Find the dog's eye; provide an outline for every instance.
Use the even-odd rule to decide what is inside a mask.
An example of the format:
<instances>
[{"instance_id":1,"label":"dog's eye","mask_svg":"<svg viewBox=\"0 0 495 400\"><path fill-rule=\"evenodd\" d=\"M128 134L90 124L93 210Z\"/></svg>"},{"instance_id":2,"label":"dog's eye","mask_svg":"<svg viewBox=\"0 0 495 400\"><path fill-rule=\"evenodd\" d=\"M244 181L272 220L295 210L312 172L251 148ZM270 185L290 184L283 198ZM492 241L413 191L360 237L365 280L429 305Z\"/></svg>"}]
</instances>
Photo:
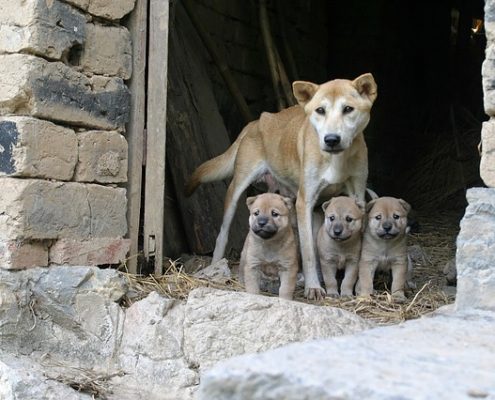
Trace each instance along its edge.
<instances>
[{"instance_id":1,"label":"dog's eye","mask_svg":"<svg viewBox=\"0 0 495 400\"><path fill-rule=\"evenodd\" d=\"M353 221L352 217L348 216L346 218L346 222L350 223L351 222Z\"/></svg>"},{"instance_id":2,"label":"dog's eye","mask_svg":"<svg viewBox=\"0 0 495 400\"><path fill-rule=\"evenodd\" d=\"M377 220L381 220L382 216L380 215L376 215L375 218Z\"/></svg>"},{"instance_id":3,"label":"dog's eye","mask_svg":"<svg viewBox=\"0 0 495 400\"><path fill-rule=\"evenodd\" d=\"M256 216L258 216L260 212L258 211L260 210L255 210L257 211L254 211L253 215Z\"/></svg>"},{"instance_id":4,"label":"dog's eye","mask_svg":"<svg viewBox=\"0 0 495 400\"><path fill-rule=\"evenodd\" d=\"M397 214L393 214L393 218L396 220L400 218L401 217Z\"/></svg>"},{"instance_id":5,"label":"dog's eye","mask_svg":"<svg viewBox=\"0 0 495 400\"><path fill-rule=\"evenodd\" d=\"M323 107L320 107L316 108L315 112L320 115L324 115L325 113L325 109Z\"/></svg>"},{"instance_id":6,"label":"dog's eye","mask_svg":"<svg viewBox=\"0 0 495 400\"><path fill-rule=\"evenodd\" d=\"M271 213L273 217L278 217L280 214L277 212L273 210Z\"/></svg>"},{"instance_id":7,"label":"dog's eye","mask_svg":"<svg viewBox=\"0 0 495 400\"><path fill-rule=\"evenodd\" d=\"M332 221L336 220L335 219L335 216L331 215L333 216L329 216L329 220Z\"/></svg>"},{"instance_id":8,"label":"dog's eye","mask_svg":"<svg viewBox=\"0 0 495 400\"><path fill-rule=\"evenodd\" d=\"M353 107L349 106L345 106L343 109L343 113L346 114L347 114L351 113L354 109Z\"/></svg>"}]
</instances>

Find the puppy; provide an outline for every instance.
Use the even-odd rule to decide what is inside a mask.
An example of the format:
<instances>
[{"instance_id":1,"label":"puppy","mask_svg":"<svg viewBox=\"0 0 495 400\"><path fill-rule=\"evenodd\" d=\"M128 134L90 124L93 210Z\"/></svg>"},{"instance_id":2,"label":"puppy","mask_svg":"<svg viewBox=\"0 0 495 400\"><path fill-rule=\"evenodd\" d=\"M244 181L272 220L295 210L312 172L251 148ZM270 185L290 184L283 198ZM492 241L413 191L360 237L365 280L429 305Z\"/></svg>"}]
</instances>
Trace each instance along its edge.
<instances>
[{"instance_id":1,"label":"puppy","mask_svg":"<svg viewBox=\"0 0 495 400\"><path fill-rule=\"evenodd\" d=\"M322 208L325 214L325 218L324 223L319 230L317 237L317 248L320 260L321 269L326 288L327 295L334 297L339 296L336 274L338 269L345 269L345 274L341 286L341 296L352 296L354 287L358 277L358 265L361 246L361 239L363 228L364 204L348 197L340 196L323 203Z\"/></svg>"},{"instance_id":2,"label":"puppy","mask_svg":"<svg viewBox=\"0 0 495 400\"><path fill-rule=\"evenodd\" d=\"M246 292L256 294L260 293L260 284L261 274L270 275L278 275L280 279L279 297L291 300L295 289L299 265L297 240L291 222L293 203L291 199L272 193L267 193L252 197L248 197L246 203L250 212L249 223L250 229L245 241L241 256L239 269L241 282L244 281Z\"/></svg>"},{"instance_id":3,"label":"puppy","mask_svg":"<svg viewBox=\"0 0 495 400\"><path fill-rule=\"evenodd\" d=\"M378 268L392 271L392 297L395 302L404 302L406 298L404 292L408 268L406 232L407 226L407 216L411 207L405 200L389 197L382 197L371 201L366 205L367 219L367 225L364 233L361 254L359 264L359 283L358 294L362 296L370 296L373 291L373 280L375 272Z\"/></svg>"}]
</instances>

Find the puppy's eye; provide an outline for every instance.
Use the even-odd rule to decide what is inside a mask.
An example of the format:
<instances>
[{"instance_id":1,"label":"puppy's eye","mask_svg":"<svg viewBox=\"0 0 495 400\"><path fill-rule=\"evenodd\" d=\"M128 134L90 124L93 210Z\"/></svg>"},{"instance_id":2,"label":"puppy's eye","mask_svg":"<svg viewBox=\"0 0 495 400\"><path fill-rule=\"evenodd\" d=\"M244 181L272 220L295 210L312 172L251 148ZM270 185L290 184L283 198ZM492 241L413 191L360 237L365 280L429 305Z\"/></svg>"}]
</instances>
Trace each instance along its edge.
<instances>
[{"instance_id":1,"label":"puppy's eye","mask_svg":"<svg viewBox=\"0 0 495 400\"><path fill-rule=\"evenodd\" d=\"M376 215L375 218L377 220L381 220L382 216L380 215Z\"/></svg>"},{"instance_id":2,"label":"puppy's eye","mask_svg":"<svg viewBox=\"0 0 495 400\"><path fill-rule=\"evenodd\" d=\"M349 216L346 216L346 222L348 222L349 223L353 221L353 218Z\"/></svg>"},{"instance_id":3,"label":"puppy's eye","mask_svg":"<svg viewBox=\"0 0 495 400\"><path fill-rule=\"evenodd\" d=\"M329 220L332 221L336 220L335 219L335 216L331 215L333 216L329 216Z\"/></svg>"},{"instance_id":4,"label":"puppy's eye","mask_svg":"<svg viewBox=\"0 0 495 400\"><path fill-rule=\"evenodd\" d=\"M397 220L401 217L397 214L393 214L393 218L396 220Z\"/></svg>"},{"instance_id":5,"label":"puppy's eye","mask_svg":"<svg viewBox=\"0 0 495 400\"><path fill-rule=\"evenodd\" d=\"M258 211L260 210L255 210L257 211L254 211L253 215L256 216L258 216L260 212Z\"/></svg>"},{"instance_id":6,"label":"puppy's eye","mask_svg":"<svg viewBox=\"0 0 495 400\"><path fill-rule=\"evenodd\" d=\"M319 107L315 109L315 112L320 115L325 115L325 109L323 107Z\"/></svg>"},{"instance_id":7,"label":"puppy's eye","mask_svg":"<svg viewBox=\"0 0 495 400\"><path fill-rule=\"evenodd\" d=\"M280 214L277 212L273 210L272 209L271 215L274 217L278 217Z\"/></svg>"},{"instance_id":8,"label":"puppy's eye","mask_svg":"<svg viewBox=\"0 0 495 400\"><path fill-rule=\"evenodd\" d=\"M353 107L349 106L345 106L343 109L343 114L347 114L351 113L354 109Z\"/></svg>"}]
</instances>

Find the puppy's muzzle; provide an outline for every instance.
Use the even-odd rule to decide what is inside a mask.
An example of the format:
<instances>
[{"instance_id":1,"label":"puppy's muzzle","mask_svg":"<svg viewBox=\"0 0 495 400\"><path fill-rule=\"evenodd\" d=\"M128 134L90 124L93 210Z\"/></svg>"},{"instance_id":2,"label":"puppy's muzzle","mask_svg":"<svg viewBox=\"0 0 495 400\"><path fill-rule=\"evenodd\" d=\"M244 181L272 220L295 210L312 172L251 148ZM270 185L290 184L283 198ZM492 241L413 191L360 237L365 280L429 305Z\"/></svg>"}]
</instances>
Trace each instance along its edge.
<instances>
[{"instance_id":1,"label":"puppy's muzzle","mask_svg":"<svg viewBox=\"0 0 495 400\"><path fill-rule=\"evenodd\" d=\"M351 235L344 236L343 233L344 229L342 224L341 223L338 223L334 224L330 232L330 237L335 240L338 241L344 241L348 239Z\"/></svg>"},{"instance_id":2,"label":"puppy's muzzle","mask_svg":"<svg viewBox=\"0 0 495 400\"><path fill-rule=\"evenodd\" d=\"M383 229L377 233L380 238L385 239L391 239L396 237L399 233L398 231L393 231L393 224L389 221L384 221L381 227Z\"/></svg>"},{"instance_id":3,"label":"puppy's muzzle","mask_svg":"<svg viewBox=\"0 0 495 400\"><path fill-rule=\"evenodd\" d=\"M325 136L323 140L326 146L325 150L331 153L337 153L343 151L343 149L339 146L341 142L341 136L337 134L331 133Z\"/></svg>"},{"instance_id":4,"label":"puppy's muzzle","mask_svg":"<svg viewBox=\"0 0 495 400\"><path fill-rule=\"evenodd\" d=\"M273 225L268 223L269 221L268 217L261 216L256 219L256 224L253 225L252 229L255 234L260 237L264 239L268 239L274 236L277 232L277 227Z\"/></svg>"}]
</instances>

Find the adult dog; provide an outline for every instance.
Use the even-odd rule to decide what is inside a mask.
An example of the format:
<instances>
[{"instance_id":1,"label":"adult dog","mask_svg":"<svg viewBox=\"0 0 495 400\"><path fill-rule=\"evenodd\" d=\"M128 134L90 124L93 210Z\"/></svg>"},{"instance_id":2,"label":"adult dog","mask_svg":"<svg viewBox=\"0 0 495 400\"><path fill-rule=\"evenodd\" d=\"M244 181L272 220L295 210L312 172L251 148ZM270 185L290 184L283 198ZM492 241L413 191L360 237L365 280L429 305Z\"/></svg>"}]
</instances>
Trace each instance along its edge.
<instances>
[{"instance_id":1,"label":"adult dog","mask_svg":"<svg viewBox=\"0 0 495 400\"><path fill-rule=\"evenodd\" d=\"M367 147L362 133L369 121L371 107L377 95L377 87L372 75L367 73L353 80L336 79L320 85L311 82L297 81L293 83L293 93L299 104L277 113L262 113L261 118L248 124L233 144L222 154L200 165L193 173L186 187L186 194L191 194L199 184L233 177L226 194L223 220L213 255L213 263L223 257L227 243L229 230L240 196L251 183L268 173L297 196L296 209L305 284L305 294L308 299L321 299L326 295L318 280L315 246L312 229L312 211L320 196L324 199L343 192L363 202L368 174Z\"/></svg>"}]
</instances>

